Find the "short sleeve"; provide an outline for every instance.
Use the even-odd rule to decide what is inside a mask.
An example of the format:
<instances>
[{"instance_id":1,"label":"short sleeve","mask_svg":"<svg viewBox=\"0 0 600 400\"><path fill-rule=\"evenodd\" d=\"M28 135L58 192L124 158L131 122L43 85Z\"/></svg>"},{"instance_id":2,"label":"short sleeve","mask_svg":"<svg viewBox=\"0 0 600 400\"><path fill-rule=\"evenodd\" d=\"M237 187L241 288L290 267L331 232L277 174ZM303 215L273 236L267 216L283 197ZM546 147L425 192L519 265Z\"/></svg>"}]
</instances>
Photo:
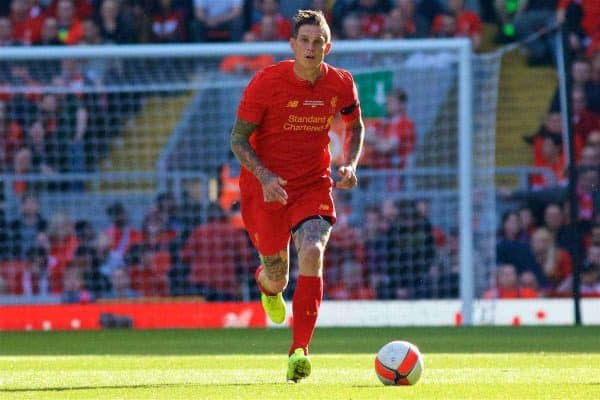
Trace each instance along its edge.
<instances>
[{"instance_id":1,"label":"short sleeve","mask_svg":"<svg viewBox=\"0 0 600 400\"><path fill-rule=\"evenodd\" d=\"M251 123L258 125L262 122L267 106L267 99L266 94L270 92L265 81L264 72L259 72L250 82L244 91L238 108L237 115L238 118Z\"/></svg>"},{"instance_id":2,"label":"short sleeve","mask_svg":"<svg viewBox=\"0 0 600 400\"><path fill-rule=\"evenodd\" d=\"M351 74L347 71L345 74L345 84L344 95L341 102L341 111L340 111L343 122L347 124L352 122L359 118L361 114L360 108L360 104L358 96L358 91Z\"/></svg>"}]
</instances>

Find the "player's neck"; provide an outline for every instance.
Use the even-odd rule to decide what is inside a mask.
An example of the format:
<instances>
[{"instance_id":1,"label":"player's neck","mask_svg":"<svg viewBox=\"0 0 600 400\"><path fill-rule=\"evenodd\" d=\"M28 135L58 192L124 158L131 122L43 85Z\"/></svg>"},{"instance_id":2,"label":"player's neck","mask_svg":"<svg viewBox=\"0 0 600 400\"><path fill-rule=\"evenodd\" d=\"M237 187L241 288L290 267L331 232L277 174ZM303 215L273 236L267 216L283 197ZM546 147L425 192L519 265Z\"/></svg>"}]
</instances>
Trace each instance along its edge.
<instances>
[{"instance_id":1,"label":"player's neck","mask_svg":"<svg viewBox=\"0 0 600 400\"><path fill-rule=\"evenodd\" d=\"M295 62L294 65L294 72L297 78L304 81L307 81L314 85L319 78L322 74L322 63L318 67L305 69L299 63Z\"/></svg>"}]
</instances>

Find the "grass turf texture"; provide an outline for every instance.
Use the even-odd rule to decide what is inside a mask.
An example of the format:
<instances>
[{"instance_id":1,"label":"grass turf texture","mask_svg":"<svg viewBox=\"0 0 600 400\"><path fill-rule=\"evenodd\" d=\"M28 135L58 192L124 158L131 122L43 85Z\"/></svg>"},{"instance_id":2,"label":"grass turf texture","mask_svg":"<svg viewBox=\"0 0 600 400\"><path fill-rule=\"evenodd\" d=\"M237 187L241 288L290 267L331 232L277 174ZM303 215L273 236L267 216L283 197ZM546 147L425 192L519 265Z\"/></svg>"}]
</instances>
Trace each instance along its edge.
<instances>
[{"instance_id":1,"label":"grass turf texture","mask_svg":"<svg viewBox=\"0 0 600 400\"><path fill-rule=\"evenodd\" d=\"M0 332L0 399L92 399L279 399L399 399L600 399L600 327L517 327L487 327L482 328L427 328L317 329L312 347L313 373L309 379L296 385L285 382L286 354L290 334L288 330L196 330L65 332ZM380 346L393 339L408 340L418 345L425 357L425 371L419 383L412 387L383 387L374 374L373 359Z\"/></svg>"}]
</instances>

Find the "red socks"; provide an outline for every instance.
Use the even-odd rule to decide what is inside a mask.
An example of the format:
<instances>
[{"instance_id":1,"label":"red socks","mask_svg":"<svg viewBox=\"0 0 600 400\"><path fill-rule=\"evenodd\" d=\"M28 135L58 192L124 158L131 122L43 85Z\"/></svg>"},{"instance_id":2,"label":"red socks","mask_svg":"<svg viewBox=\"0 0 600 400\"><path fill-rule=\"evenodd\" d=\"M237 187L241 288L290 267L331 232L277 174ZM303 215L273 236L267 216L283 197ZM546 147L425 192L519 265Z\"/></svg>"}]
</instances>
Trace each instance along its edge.
<instances>
[{"instance_id":1,"label":"red socks","mask_svg":"<svg viewBox=\"0 0 600 400\"><path fill-rule=\"evenodd\" d=\"M308 349L316 324L319 308L322 301L323 293L323 281L321 276L309 276L299 275L293 298L292 311L293 309L293 342L289 352L290 356L296 348L303 348L305 354L308 354Z\"/></svg>"}]
</instances>

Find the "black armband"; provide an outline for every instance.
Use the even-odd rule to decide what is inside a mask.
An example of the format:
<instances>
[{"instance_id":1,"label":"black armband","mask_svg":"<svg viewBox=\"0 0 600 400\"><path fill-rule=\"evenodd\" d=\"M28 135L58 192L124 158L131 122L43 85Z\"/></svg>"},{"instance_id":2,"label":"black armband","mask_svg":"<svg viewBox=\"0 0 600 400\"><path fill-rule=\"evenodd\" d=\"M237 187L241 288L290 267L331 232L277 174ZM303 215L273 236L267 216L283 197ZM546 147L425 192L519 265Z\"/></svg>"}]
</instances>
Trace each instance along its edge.
<instances>
[{"instance_id":1,"label":"black armband","mask_svg":"<svg viewBox=\"0 0 600 400\"><path fill-rule=\"evenodd\" d=\"M340 110L340 113L343 115L347 115L352 113L358 106L358 102L355 102L349 106L345 107Z\"/></svg>"}]
</instances>

